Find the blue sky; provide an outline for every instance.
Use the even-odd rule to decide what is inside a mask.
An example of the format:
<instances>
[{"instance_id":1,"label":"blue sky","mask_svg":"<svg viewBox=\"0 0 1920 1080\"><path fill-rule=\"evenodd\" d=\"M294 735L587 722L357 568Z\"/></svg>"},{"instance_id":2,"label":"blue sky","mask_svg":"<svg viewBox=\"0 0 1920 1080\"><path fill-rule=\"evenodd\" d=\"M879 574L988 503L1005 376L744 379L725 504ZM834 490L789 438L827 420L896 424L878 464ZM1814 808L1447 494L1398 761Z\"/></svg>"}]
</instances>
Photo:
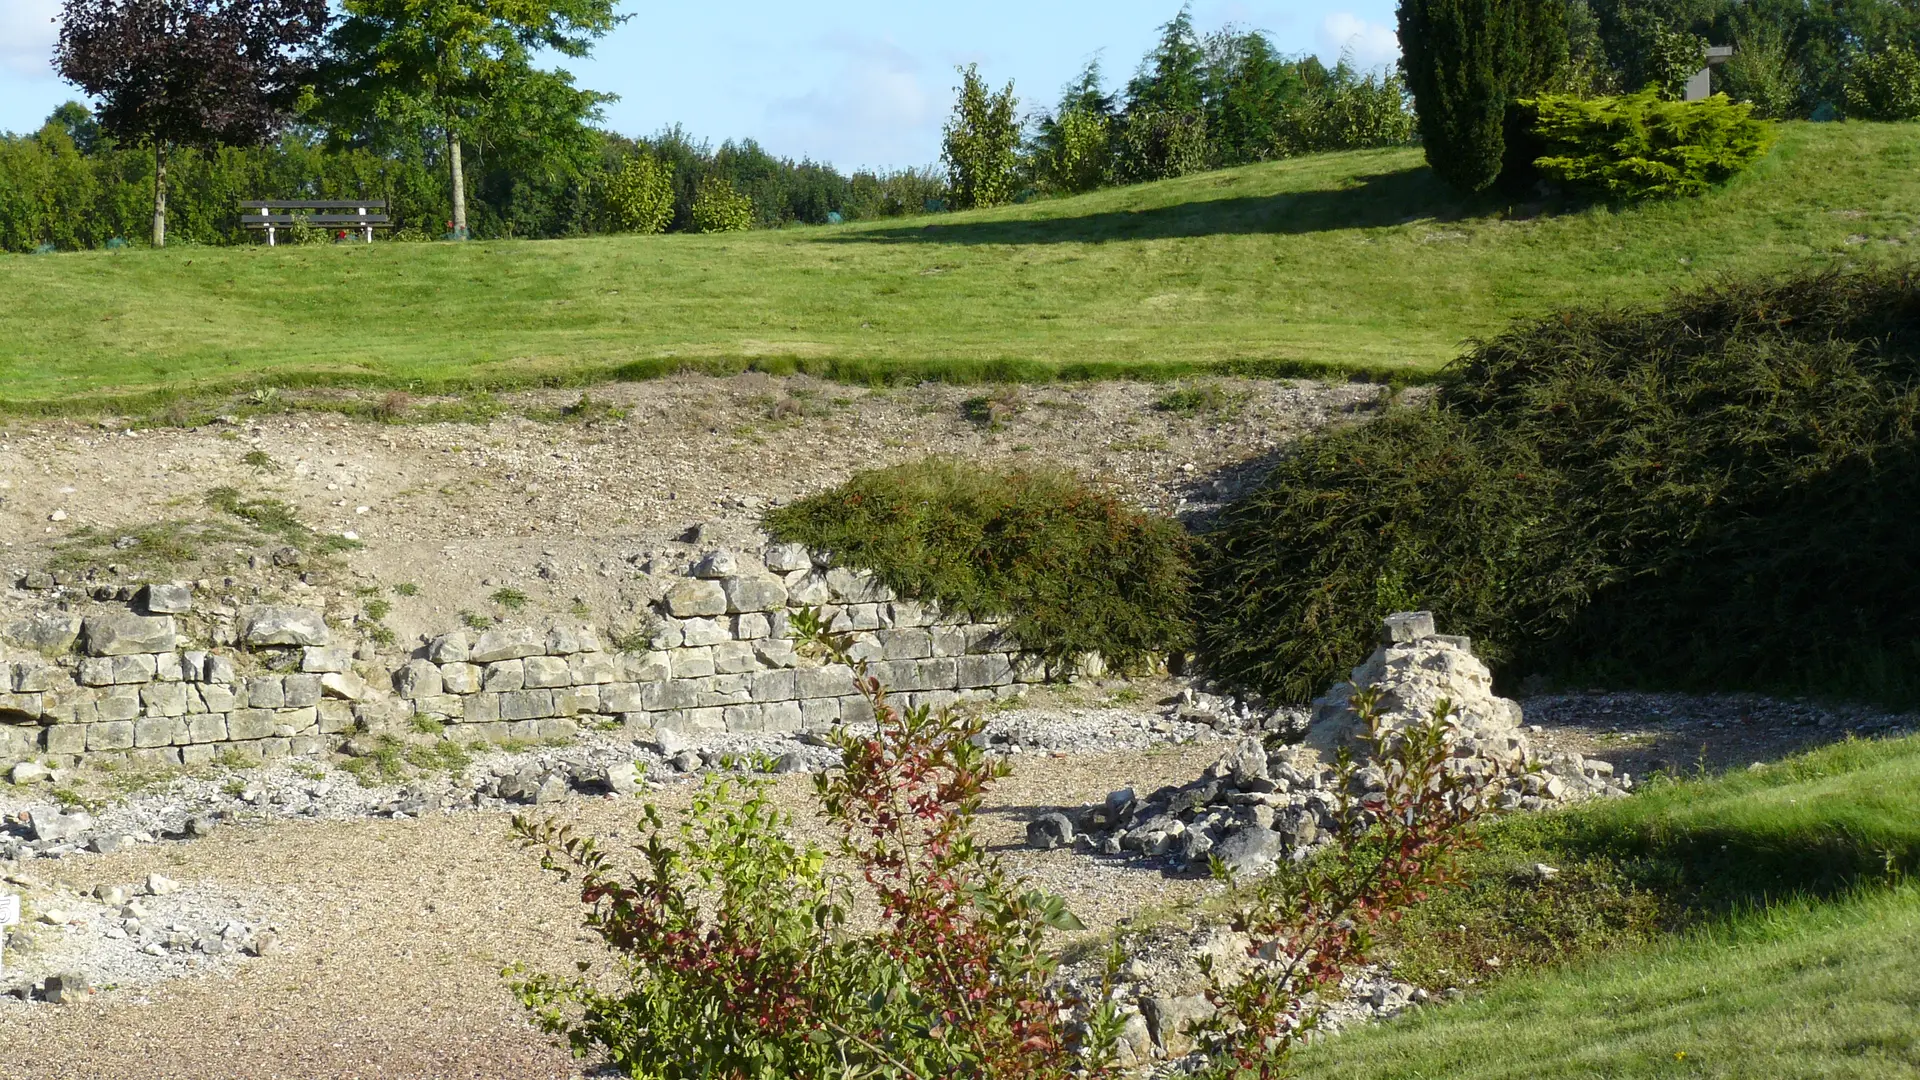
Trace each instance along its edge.
<instances>
[{"instance_id":1,"label":"blue sky","mask_svg":"<svg viewBox=\"0 0 1920 1080\"><path fill-rule=\"evenodd\" d=\"M843 168L925 165L937 160L940 126L951 104L954 66L975 61L996 85L1012 78L1025 109L1049 103L1089 58L1100 56L1112 83L1122 82L1178 7L1178 0L971 0L959 4L893 0L852 0L831 4L759 0L674 4L629 1L622 7L636 17L601 42L592 59L566 62L581 85L621 95L607 111L607 126L629 134L647 134L675 121L706 138L753 137L778 154L829 161ZM1204 31L1228 23L1269 31L1282 50L1336 59L1346 50L1364 67L1389 63L1396 55L1392 0L1194 0L1194 20ZM48 64L60 0L0 0L0 130L33 131L56 105L79 94L54 76Z\"/></svg>"}]
</instances>

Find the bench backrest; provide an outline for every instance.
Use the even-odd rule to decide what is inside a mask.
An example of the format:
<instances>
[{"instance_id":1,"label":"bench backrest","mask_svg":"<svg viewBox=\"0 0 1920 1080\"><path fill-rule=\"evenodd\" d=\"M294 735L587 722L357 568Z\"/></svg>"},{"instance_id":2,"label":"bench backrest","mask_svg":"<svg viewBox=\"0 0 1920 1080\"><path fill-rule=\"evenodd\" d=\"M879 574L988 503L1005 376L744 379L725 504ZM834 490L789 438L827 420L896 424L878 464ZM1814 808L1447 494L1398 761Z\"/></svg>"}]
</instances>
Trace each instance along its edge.
<instances>
[{"instance_id":1,"label":"bench backrest","mask_svg":"<svg viewBox=\"0 0 1920 1080\"><path fill-rule=\"evenodd\" d=\"M257 210L268 211L274 209L299 210L350 210L383 211L387 209L386 200L302 200L242 201L238 204L242 210Z\"/></svg>"}]
</instances>

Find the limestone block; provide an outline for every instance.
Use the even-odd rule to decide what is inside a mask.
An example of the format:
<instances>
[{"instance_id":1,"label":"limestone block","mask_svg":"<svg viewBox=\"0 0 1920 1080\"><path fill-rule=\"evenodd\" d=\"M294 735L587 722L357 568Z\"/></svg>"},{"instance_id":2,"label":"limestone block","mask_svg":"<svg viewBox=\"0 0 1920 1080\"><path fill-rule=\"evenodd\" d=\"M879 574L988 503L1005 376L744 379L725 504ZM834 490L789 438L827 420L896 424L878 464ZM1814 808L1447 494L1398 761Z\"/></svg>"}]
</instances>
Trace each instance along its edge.
<instances>
[{"instance_id":1,"label":"limestone block","mask_svg":"<svg viewBox=\"0 0 1920 1080\"><path fill-rule=\"evenodd\" d=\"M190 717L189 722L189 737L194 744L208 744L226 741L227 735L227 714L206 714Z\"/></svg>"},{"instance_id":2,"label":"limestone block","mask_svg":"<svg viewBox=\"0 0 1920 1080\"><path fill-rule=\"evenodd\" d=\"M119 656L172 650L177 642L174 620L167 616L141 616L126 612L109 612L87 617L83 623L86 653L93 657Z\"/></svg>"},{"instance_id":3,"label":"limestone block","mask_svg":"<svg viewBox=\"0 0 1920 1080\"><path fill-rule=\"evenodd\" d=\"M182 764L180 749L172 745L134 750L130 756L130 764L139 769L154 770L178 767Z\"/></svg>"},{"instance_id":4,"label":"limestone block","mask_svg":"<svg viewBox=\"0 0 1920 1080\"><path fill-rule=\"evenodd\" d=\"M700 709L699 698L702 686L698 680L676 679L658 683L642 684L642 699L648 712Z\"/></svg>"},{"instance_id":5,"label":"limestone block","mask_svg":"<svg viewBox=\"0 0 1920 1080\"><path fill-rule=\"evenodd\" d=\"M76 669L78 682L83 686L96 687L114 686L115 676L113 657L89 657L81 660Z\"/></svg>"},{"instance_id":6,"label":"limestone block","mask_svg":"<svg viewBox=\"0 0 1920 1080\"><path fill-rule=\"evenodd\" d=\"M733 640L731 624L726 620L702 618L685 619L681 626L683 647L707 646Z\"/></svg>"},{"instance_id":7,"label":"limestone block","mask_svg":"<svg viewBox=\"0 0 1920 1080\"><path fill-rule=\"evenodd\" d=\"M876 633L865 633L857 636L847 650L848 659L857 662L873 662L883 658L883 647Z\"/></svg>"},{"instance_id":8,"label":"limestone block","mask_svg":"<svg viewBox=\"0 0 1920 1080\"><path fill-rule=\"evenodd\" d=\"M31 661L22 661L11 665L11 689L18 693L42 693L73 684L73 679L60 667Z\"/></svg>"},{"instance_id":9,"label":"limestone block","mask_svg":"<svg viewBox=\"0 0 1920 1080\"><path fill-rule=\"evenodd\" d=\"M801 701L802 716L804 728L810 730L831 727L839 723L841 719L841 698L818 698Z\"/></svg>"},{"instance_id":10,"label":"limestone block","mask_svg":"<svg viewBox=\"0 0 1920 1080\"><path fill-rule=\"evenodd\" d=\"M611 713L633 713L645 711L643 688L641 684L633 682L617 682L600 686L600 698L602 710Z\"/></svg>"},{"instance_id":11,"label":"limestone block","mask_svg":"<svg viewBox=\"0 0 1920 1080\"><path fill-rule=\"evenodd\" d=\"M800 668L795 672L797 684L797 697L804 699L821 699L842 697L852 693L854 685L854 674L852 668L844 665L832 664L813 668Z\"/></svg>"},{"instance_id":12,"label":"limestone block","mask_svg":"<svg viewBox=\"0 0 1920 1080\"><path fill-rule=\"evenodd\" d=\"M251 764L264 763L265 757L260 740L242 741L230 741L216 746L216 750L219 755L237 757Z\"/></svg>"},{"instance_id":13,"label":"limestone block","mask_svg":"<svg viewBox=\"0 0 1920 1080\"><path fill-rule=\"evenodd\" d=\"M285 696L284 707L293 708L302 708L317 705L322 697L322 688L320 676L302 673L289 675L284 678Z\"/></svg>"},{"instance_id":14,"label":"limestone block","mask_svg":"<svg viewBox=\"0 0 1920 1080\"><path fill-rule=\"evenodd\" d=\"M295 734L317 731L318 723L318 705L301 708L276 710L274 714L274 724L270 736L290 737ZM232 735L232 725L230 720L229 728Z\"/></svg>"},{"instance_id":15,"label":"limestone block","mask_svg":"<svg viewBox=\"0 0 1920 1080\"><path fill-rule=\"evenodd\" d=\"M569 686L572 682L567 661L561 657L541 656L527 658L524 662L524 687L531 689L548 689Z\"/></svg>"},{"instance_id":16,"label":"limestone block","mask_svg":"<svg viewBox=\"0 0 1920 1080\"><path fill-rule=\"evenodd\" d=\"M601 706L599 686L588 685L570 688L558 691L554 694L554 710L560 717L570 717L600 712Z\"/></svg>"},{"instance_id":17,"label":"limestone block","mask_svg":"<svg viewBox=\"0 0 1920 1080\"><path fill-rule=\"evenodd\" d=\"M283 679L277 677L256 677L246 681L246 699L249 707L260 708L277 708L285 705L285 692Z\"/></svg>"},{"instance_id":18,"label":"limestone block","mask_svg":"<svg viewBox=\"0 0 1920 1080\"><path fill-rule=\"evenodd\" d=\"M308 673L322 674L345 672L351 668L353 656L350 649L309 646L303 650L301 671Z\"/></svg>"},{"instance_id":19,"label":"limestone block","mask_svg":"<svg viewBox=\"0 0 1920 1080\"><path fill-rule=\"evenodd\" d=\"M471 648L468 636L465 632L458 631L435 638L429 645L427 658L440 665L468 662L471 658L470 654Z\"/></svg>"},{"instance_id":20,"label":"limestone block","mask_svg":"<svg viewBox=\"0 0 1920 1080\"><path fill-rule=\"evenodd\" d=\"M500 694L481 693L465 697L464 702L464 721L469 724L484 724L496 722L500 719Z\"/></svg>"},{"instance_id":21,"label":"limestone block","mask_svg":"<svg viewBox=\"0 0 1920 1080\"><path fill-rule=\"evenodd\" d=\"M463 662L449 662L441 664L439 668L444 692L451 694L470 694L479 692L482 687L483 669L476 665Z\"/></svg>"},{"instance_id":22,"label":"limestone block","mask_svg":"<svg viewBox=\"0 0 1920 1080\"><path fill-rule=\"evenodd\" d=\"M583 647L581 635L577 628L555 626L548 631L545 642L545 650L548 656L564 657L571 656L586 651Z\"/></svg>"},{"instance_id":23,"label":"limestone block","mask_svg":"<svg viewBox=\"0 0 1920 1080\"><path fill-rule=\"evenodd\" d=\"M502 722L502 726L506 729L507 738L514 741L523 742L529 742L539 739L539 721L535 719L529 719L520 721Z\"/></svg>"},{"instance_id":24,"label":"limestone block","mask_svg":"<svg viewBox=\"0 0 1920 1080\"><path fill-rule=\"evenodd\" d=\"M794 668L798 663L800 658L793 641L767 639L753 642L755 655L762 665L772 668Z\"/></svg>"},{"instance_id":25,"label":"limestone block","mask_svg":"<svg viewBox=\"0 0 1920 1080\"><path fill-rule=\"evenodd\" d=\"M702 707L711 707L752 703L750 675L744 674L717 675L708 679L700 680L695 684L698 690L697 704Z\"/></svg>"},{"instance_id":26,"label":"limestone block","mask_svg":"<svg viewBox=\"0 0 1920 1080\"><path fill-rule=\"evenodd\" d=\"M211 743L182 746L180 750L181 760L183 765L190 768L208 765L214 761L218 754L218 745Z\"/></svg>"},{"instance_id":27,"label":"limestone block","mask_svg":"<svg viewBox=\"0 0 1920 1080\"><path fill-rule=\"evenodd\" d=\"M792 574L785 582L788 589L788 602L792 605L802 607L818 607L832 602L833 596L825 575L817 572Z\"/></svg>"},{"instance_id":28,"label":"limestone block","mask_svg":"<svg viewBox=\"0 0 1920 1080\"><path fill-rule=\"evenodd\" d=\"M770 611L784 606L788 598L786 587L782 579L769 575L743 575L725 579L722 584L727 604L726 611L733 614Z\"/></svg>"},{"instance_id":29,"label":"limestone block","mask_svg":"<svg viewBox=\"0 0 1920 1080\"><path fill-rule=\"evenodd\" d=\"M759 612L736 615L733 620L732 637L737 640L756 640L770 637L772 632L771 620L768 614Z\"/></svg>"},{"instance_id":30,"label":"limestone block","mask_svg":"<svg viewBox=\"0 0 1920 1080\"><path fill-rule=\"evenodd\" d=\"M962 628L941 626L930 629L931 655L937 657L961 656L967 653L969 644L967 635Z\"/></svg>"},{"instance_id":31,"label":"limestone block","mask_svg":"<svg viewBox=\"0 0 1920 1080\"><path fill-rule=\"evenodd\" d=\"M497 693L521 690L525 684L525 674L524 661L519 658L494 662L487 665L483 676L482 687L484 691Z\"/></svg>"},{"instance_id":32,"label":"limestone block","mask_svg":"<svg viewBox=\"0 0 1920 1080\"><path fill-rule=\"evenodd\" d=\"M765 549L763 563L769 572L783 574L811 570L813 564L811 554L804 545L795 543L773 544Z\"/></svg>"},{"instance_id":33,"label":"limestone block","mask_svg":"<svg viewBox=\"0 0 1920 1080\"><path fill-rule=\"evenodd\" d=\"M751 692L753 701L761 703L791 701L798 697L796 672L790 670L756 671L752 676Z\"/></svg>"},{"instance_id":34,"label":"limestone block","mask_svg":"<svg viewBox=\"0 0 1920 1080\"><path fill-rule=\"evenodd\" d=\"M4 633L5 639L23 648L49 654L64 654L72 648L81 633L81 622L78 617L57 611L29 616L6 626Z\"/></svg>"},{"instance_id":35,"label":"limestone block","mask_svg":"<svg viewBox=\"0 0 1920 1080\"><path fill-rule=\"evenodd\" d=\"M182 614L191 611L193 591L191 585L151 584L143 589L137 598L145 607L148 612L155 615Z\"/></svg>"},{"instance_id":36,"label":"limestone block","mask_svg":"<svg viewBox=\"0 0 1920 1080\"><path fill-rule=\"evenodd\" d=\"M733 733L757 733L763 730L762 723L762 707L757 704L727 705L723 711L723 721L726 731Z\"/></svg>"},{"instance_id":37,"label":"limestone block","mask_svg":"<svg viewBox=\"0 0 1920 1080\"><path fill-rule=\"evenodd\" d=\"M728 603L726 591L718 581L706 580L687 580L679 583L668 592L665 601L669 613L680 618L723 615L727 613Z\"/></svg>"},{"instance_id":38,"label":"limestone block","mask_svg":"<svg viewBox=\"0 0 1920 1080\"><path fill-rule=\"evenodd\" d=\"M357 673L350 671L324 673L320 678L323 700L328 698L350 701L360 700L369 693L369 688L365 681Z\"/></svg>"},{"instance_id":39,"label":"limestone block","mask_svg":"<svg viewBox=\"0 0 1920 1080\"><path fill-rule=\"evenodd\" d=\"M326 742L315 736L297 736L290 741L291 756L306 758L322 756L327 751Z\"/></svg>"},{"instance_id":40,"label":"limestone block","mask_svg":"<svg viewBox=\"0 0 1920 1080\"><path fill-rule=\"evenodd\" d=\"M579 730L578 725L571 719L564 716L539 720L535 722L535 736L541 739L570 739L576 736Z\"/></svg>"},{"instance_id":41,"label":"limestone block","mask_svg":"<svg viewBox=\"0 0 1920 1080\"><path fill-rule=\"evenodd\" d=\"M674 650L669 654L671 666L671 678L675 680L707 677L715 674L716 668L712 646L699 648L685 648Z\"/></svg>"},{"instance_id":42,"label":"limestone block","mask_svg":"<svg viewBox=\"0 0 1920 1080\"><path fill-rule=\"evenodd\" d=\"M0 723L36 722L42 718L44 697L40 694L22 694L0 693Z\"/></svg>"},{"instance_id":43,"label":"limestone block","mask_svg":"<svg viewBox=\"0 0 1920 1080\"><path fill-rule=\"evenodd\" d=\"M765 704L761 706L761 730L772 733L787 733L805 730L806 724L802 708L799 702L790 700Z\"/></svg>"},{"instance_id":44,"label":"limestone block","mask_svg":"<svg viewBox=\"0 0 1920 1080\"><path fill-rule=\"evenodd\" d=\"M208 654L201 650L190 650L181 655L181 676L184 681L191 683L199 683L205 681Z\"/></svg>"},{"instance_id":45,"label":"limestone block","mask_svg":"<svg viewBox=\"0 0 1920 1080\"><path fill-rule=\"evenodd\" d=\"M302 607L264 605L242 609L239 620L241 642L252 647L279 646L323 646L331 643L331 634L321 613Z\"/></svg>"},{"instance_id":46,"label":"limestone block","mask_svg":"<svg viewBox=\"0 0 1920 1080\"><path fill-rule=\"evenodd\" d=\"M489 664L545 654L545 638L531 628L497 628L482 633L470 649L468 660L474 663Z\"/></svg>"},{"instance_id":47,"label":"limestone block","mask_svg":"<svg viewBox=\"0 0 1920 1080\"><path fill-rule=\"evenodd\" d=\"M346 701L324 700L316 708L316 723L318 734L333 734L347 730L353 723L352 705Z\"/></svg>"},{"instance_id":48,"label":"limestone block","mask_svg":"<svg viewBox=\"0 0 1920 1080\"><path fill-rule=\"evenodd\" d=\"M188 694L186 685L177 683L154 683L141 688L139 692L145 715L171 718L184 716L188 713L187 700Z\"/></svg>"},{"instance_id":49,"label":"limestone block","mask_svg":"<svg viewBox=\"0 0 1920 1080\"><path fill-rule=\"evenodd\" d=\"M262 757L267 760L281 760L292 756L292 739L287 737L271 737L259 741L259 748Z\"/></svg>"},{"instance_id":50,"label":"limestone block","mask_svg":"<svg viewBox=\"0 0 1920 1080\"><path fill-rule=\"evenodd\" d=\"M656 651L677 648L683 644L683 630L680 620L670 617L660 619L649 639L650 648Z\"/></svg>"},{"instance_id":51,"label":"limestone block","mask_svg":"<svg viewBox=\"0 0 1920 1080\"><path fill-rule=\"evenodd\" d=\"M545 689L508 691L500 695L500 717L506 721L518 721L550 717L554 715L554 702L551 690Z\"/></svg>"},{"instance_id":52,"label":"limestone block","mask_svg":"<svg viewBox=\"0 0 1920 1080\"><path fill-rule=\"evenodd\" d=\"M131 721L140 715L141 707L138 690L128 688L116 688L99 696L95 703L95 722L116 722Z\"/></svg>"},{"instance_id":53,"label":"limestone block","mask_svg":"<svg viewBox=\"0 0 1920 1080\"><path fill-rule=\"evenodd\" d=\"M885 606L883 619L888 626L897 629L926 628L934 622L934 616L928 608L919 602L910 600L895 600Z\"/></svg>"},{"instance_id":54,"label":"limestone block","mask_svg":"<svg viewBox=\"0 0 1920 1080\"><path fill-rule=\"evenodd\" d=\"M440 718L458 718L464 716L466 709L466 697L461 695L442 694L412 701L416 715L423 714Z\"/></svg>"},{"instance_id":55,"label":"limestone block","mask_svg":"<svg viewBox=\"0 0 1920 1080\"><path fill-rule=\"evenodd\" d=\"M955 658L956 670L955 686L965 688L995 687L1011 684L1014 680L1013 666L1006 656L998 654L978 655Z\"/></svg>"},{"instance_id":56,"label":"limestone block","mask_svg":"<svg viewBox=\"0 0 1920 1080\"><path fill-rule=\"evenodd\" d=\"M870 572L853 570L836 566L826 572L826 582L833 599L844 603L855 604L869 604L893 600L892 592Z\"/></svg>"},{"instance_id":57,"label":"limestone block","mask_svg":"<svg viewBox=\"0 0 1920 1080\"><path fill-rule=\"evenodd\" d=\"M85 752L87 739L87 726L77 725L52 726L45 731L45 746L47 753L55 755L71 755Z\"/></svg>"},{"instance_id":58,"label":"limestone block","mask_svg":"<svg viewBox=\"0 0 1920 1080\"><path fill-rule=\"evenodd\" d=\"M569 679L572 685L606 685L620 680L623 665L617 655L600 652L589 652L574 655L568 662Z\"/></svg>"},{"instance_id":59,"label":"limestone block","mask_svg":"<svg viewBox=\"0 0 1920 1080\"><path fill-rule=\"evenodd\" d=\"M649 652L624 654L622 660L625 679L632 682L647 682L660 681L671 677L672 667L669 653L664 651L651 651Z\"/></svg>"},{"instance_id":60,"label":"limestone block","mask_svg":"<svg viewBox=\"0 0 1920 1080\"><path fill-rule=\"evenodd\" d=\"M234 711L226 716L226 735L229 740L253 740L271 736L279 722L278 711L254 708Z\"/></svg>"},{"instance_id":61,"label":"limestone block","mask_svg":"<svg viewBox=\"0 0 1920 1080\"><path fill-rule=\"evenodd\" d=\"M135 724L130 720L95 723L87 728L87 752L114 751L133 749L135 743Z\"/></svg>"},{"instance_id":62,"label":"limestone block","mask_svg":"<svg viewBox=\"0 0 1920 1080\"><path fill-rule=\"evenodd\" d=\"M156 654L132 654L111 658L115 683L122 685L137 685L153 681L158 668Z\"/></svg>"},{"instance_id":63,"label":"limestone block","mask_svg":"<svg viewBox=\"0 0 1920 1080\"><path fill-rule=\"evenodd\" d=\"M720 674L732 674L752 671L758 668L758 659L750 642L729 641L713 646L713 658L715 673Z\"/></svg>"},{"instance_id":64,"label":"limestone block","mask_svg":"<svg viewBox=\"0 0 1920 1080\"><path fill-rule=\"evenodd\" d=\"M237 676L231 660L225 657L209 654L203 676L204 682L230 686L236 684Z\"/></svg>"},{"instance_id":65,"label":"limestone block","mask_svg":"<svg viewBox=\"0 0 1920 1080\"><path fill-rule=\"evenodd\" d=\"M172 652L154 654L155 671L154 679L164 682L182 682L184 678L184 669L181 654Z\"/></svg>"},{"instance_id":66,"label":"limestone block","mask_svg":"<svg viewBox=\"0 0 1920 1080\"><path fill-rule=\"evenodd\" d=\"M138 748L147 748L173 745L177 741L186 741L176 738L177 729L184 726L180 721L165 717L153 716L140 719L134 722L134 746Z\"/></svg>"},{"instance_id":67,"label":"limestone block","mask_svg":"<svg viewBox=\"0 0 1920 1080\"><path fill-rule=\"evenodd\" d=\"M655 730L691 734L721 734L726 732L724 709L689 709L658 713L652 717Z\"/></svg>"},{"instance_id":68,"label":"limestone block","mask_svg":"<svg viewBox=\"0 0 1920 1080\"><path fill-rule=\"evenodd\" d=\"M923 629L896 629L880 633L883 658L888 660L909 659L922 659L932 656L931 634Z\"/></svg>"},{"instance_id":69,"label":"limestone block","mask_svg":"<svg viewBox=\"0 0 1920 1080\"><path fill-rule=\"evenodd\" d=\"M231 711L236 705L236 696L231 688L209 684L203 684L193 689L203 704L205 711L221 713Z\"/></svg>"}]
</instances>

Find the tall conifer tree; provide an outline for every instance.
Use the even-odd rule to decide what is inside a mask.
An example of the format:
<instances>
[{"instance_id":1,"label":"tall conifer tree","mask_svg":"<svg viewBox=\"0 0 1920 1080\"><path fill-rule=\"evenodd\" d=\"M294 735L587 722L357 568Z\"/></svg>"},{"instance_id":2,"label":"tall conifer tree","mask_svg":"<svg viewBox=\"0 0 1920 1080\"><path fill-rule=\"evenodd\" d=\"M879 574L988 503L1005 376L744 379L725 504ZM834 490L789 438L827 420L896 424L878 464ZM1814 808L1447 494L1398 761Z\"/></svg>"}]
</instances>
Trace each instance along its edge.
<instances>
[{"instance_id":1,"label":"tall conifer tree","mask_svg":"<svg viewBox=\"0 0 1920 1080\"><path fill-rule=\"evenodd\" d=\"M1567 59L1565 0L1400 0L1399 23L1403 71L1413 96L1428 163L1450 184L1466 192L1482 191L1499 179L1505 162L1509 114L1518 99L1531 95L1559 75Z\"/></svg>"}]
</instances>

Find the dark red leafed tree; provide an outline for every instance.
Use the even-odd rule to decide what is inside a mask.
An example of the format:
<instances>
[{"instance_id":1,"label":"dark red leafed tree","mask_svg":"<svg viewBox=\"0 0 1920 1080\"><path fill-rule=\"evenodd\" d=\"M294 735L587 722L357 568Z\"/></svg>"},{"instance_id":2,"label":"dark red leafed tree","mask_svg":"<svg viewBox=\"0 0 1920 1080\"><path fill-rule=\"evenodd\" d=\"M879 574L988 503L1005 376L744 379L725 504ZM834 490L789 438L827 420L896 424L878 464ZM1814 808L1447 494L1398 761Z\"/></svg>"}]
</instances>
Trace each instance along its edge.
<instances>
[{"instance_id":1,"label":"dark red leafed tree","mask_svg":"<svg viewBox=\"0 0 1920 1080\"><path fill-rule=\"evenodd\" d=\"M294 109L315 68L313 49L329 22L326 0L66 0L54 65L61 75L101 101L97 115L103 128L122 140L152 146L156 164L153 243L157 249L165 244L166 168L169 149L175 146L256 145L272 137Z\"/></svg>"}]
</instances>

